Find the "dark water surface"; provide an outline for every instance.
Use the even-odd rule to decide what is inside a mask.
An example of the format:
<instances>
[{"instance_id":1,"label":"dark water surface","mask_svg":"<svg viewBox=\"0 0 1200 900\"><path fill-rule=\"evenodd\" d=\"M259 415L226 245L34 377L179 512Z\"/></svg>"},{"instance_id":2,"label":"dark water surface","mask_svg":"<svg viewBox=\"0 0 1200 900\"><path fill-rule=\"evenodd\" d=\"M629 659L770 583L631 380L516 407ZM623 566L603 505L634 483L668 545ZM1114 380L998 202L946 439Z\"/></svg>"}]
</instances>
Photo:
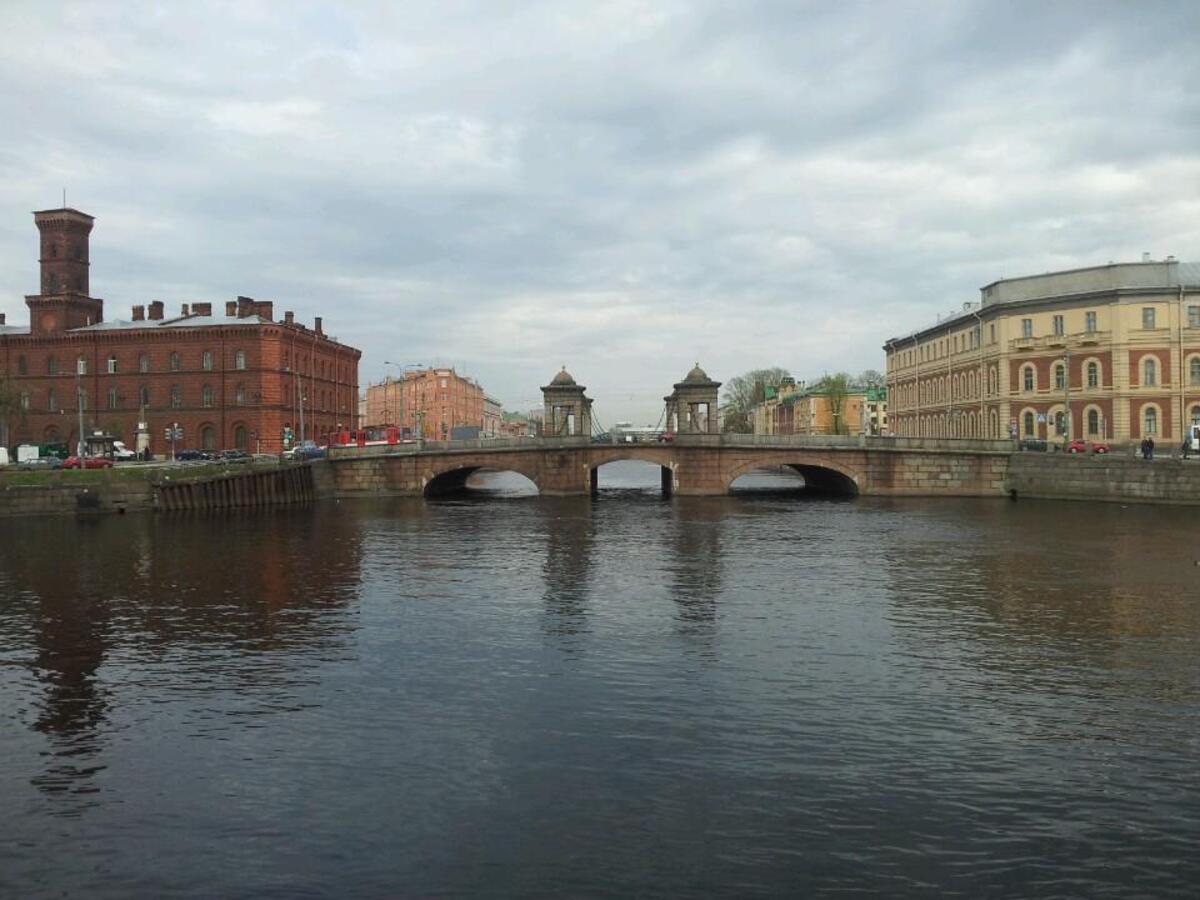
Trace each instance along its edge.
<instances>
[{"instance_id":1,"label":"dark water surface","mask_svg":"<svg viewBox=\"0 0 1200 900\"><path fill-rule=\"evenodd\" d=\"M1200 514L1197 510L1001 501L815 501L781 493L663 502L653 491L607 490L596 500L523 497L503 477L469 500L348 502L266 513L0 522L0 897L750 897L755 896L1196 897L1200 876ZM609 482L657 484L657 471L603 469Z\"/></svg>"}]
</instances>

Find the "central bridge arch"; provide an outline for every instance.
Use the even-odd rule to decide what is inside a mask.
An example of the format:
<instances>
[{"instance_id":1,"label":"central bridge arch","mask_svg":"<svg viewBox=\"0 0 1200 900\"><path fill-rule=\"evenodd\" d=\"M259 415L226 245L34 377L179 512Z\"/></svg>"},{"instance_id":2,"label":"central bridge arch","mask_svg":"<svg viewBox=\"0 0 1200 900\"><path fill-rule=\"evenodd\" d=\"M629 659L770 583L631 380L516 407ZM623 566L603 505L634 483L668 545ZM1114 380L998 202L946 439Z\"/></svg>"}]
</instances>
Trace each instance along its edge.
<instances>
[{"instance_id":1,"label":"central bridge arch","mask_svg":"<svg viewBox=\"0 0 1200 900\"><path fill-rule=\"evenodd\" d=\"M660 475L660 488L665 497L673 493L675 471L677 464L671 448L667 446L662 446L639 444L618 444L599 448L593 448L588 460L591 493L595 495L599 489L599 472L600 468L611 463L626 461L643 462L658 468Z\"/></svg>"},{"instance_id":2,"label":"central bridge arch","mask_svg":"<svg viewBox=\"0 0 1200 900\"><path fill-rule=\"evenodd\" d=\"M758 470L785 467L793 469L803 477L806 491L829 496L854 497L860 493L860 475L851 467L823 456L815 458L804 454L791 453L765 456L735 466L725 476L725 489L727 493L739 477Z\"/></svg>"},{"instance_id":3,"label":"central bridge arch","mask_svg":"<svg viewBox=\"0 0 1200 900\"><path fill-rule=\"evenodd\" d=\"M429 498L458 494L468 490L467 483L471 476L480 471L499 472L513 472L527 478L542 494L542 487L538 472L532 470L515 460L499 459L485 463L473 462L449 463L428 472L422 473L422 496Z\"/></svg>"}]
</instances>

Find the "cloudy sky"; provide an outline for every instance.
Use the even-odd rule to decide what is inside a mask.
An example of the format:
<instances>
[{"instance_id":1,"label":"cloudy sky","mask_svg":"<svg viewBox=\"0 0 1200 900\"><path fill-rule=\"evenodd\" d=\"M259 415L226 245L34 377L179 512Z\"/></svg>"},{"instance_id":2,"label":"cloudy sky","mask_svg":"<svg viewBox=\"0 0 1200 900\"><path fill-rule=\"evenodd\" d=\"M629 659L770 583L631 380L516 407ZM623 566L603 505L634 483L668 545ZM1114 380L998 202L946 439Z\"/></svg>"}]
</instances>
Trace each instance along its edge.
<instances>
[{"instance_id":1,"label":"cloudy sky","mask_svg":"<svg viewBox=\"0 0 1200 900\"><path fill-rule=\"evenodd\" d=\"M562 363L590 388L600 420L656 420L664 393L698 360L718 380L760 366L781 365L803 379L828 371L882 368L881 342L978 297L978 287L998 277L1165 254L1200 257L1200 3L637 2L248 2L67 4L5 0L0 13L0 311L25 322L24 295L37 289L36 237L29 211L68 203L98 217L92 241L92 293L106 299L107 318L126 318L133 303L266 298L363 350L363 384L387 373L385 362L454 364L512 407L527 406Z\"/></svg>"}]
</instances>

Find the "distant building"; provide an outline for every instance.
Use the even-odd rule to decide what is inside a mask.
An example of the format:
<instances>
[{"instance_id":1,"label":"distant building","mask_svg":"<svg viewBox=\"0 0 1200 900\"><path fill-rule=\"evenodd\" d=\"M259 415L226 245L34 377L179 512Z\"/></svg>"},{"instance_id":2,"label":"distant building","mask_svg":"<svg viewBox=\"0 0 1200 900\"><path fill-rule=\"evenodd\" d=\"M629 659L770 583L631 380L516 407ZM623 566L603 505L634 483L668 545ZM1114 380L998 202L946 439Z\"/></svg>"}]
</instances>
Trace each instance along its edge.
<instances>
[{"instance_id":1,"label":"distant building","mask_svg":"<svg viewBox=\"0 0 1200 900\"><path fill-rule=\"evenodd\" d=\"M407 434L434 440L448 440L454 428L478 428L482 432L485 426L485 394L483 388L474 380L458 375L453 368L431 368L405 372L401 378L390 377L366 389L367 424L399 426Z\"/></svg>"},{"instance_id":2,"label":"distant building","mask_svg":"<svg viewBox=\"0 0 1200 900\"><path fill-rule=\"evenodd\" d=\"M875 396L873 413L869 412L868 389L853 385L844 393L835 393L786 378L778 388L767 388L765 400L753 408L754 433L766 435L807 434L862 434L874 423L886 422L886 399Z\"/></svg>"},{"instance_id":3,"label":"distant building","mask_svg":"<svg viewBox=\"0 0 1200 900\"><path fill-rule=\"evenodd\" d=\"M946 437L1022 438L1132 441L1147 436L1180 442L1184 425L1200 422L1200 264L1146 258L1142 262L1122 263L996 281L982 288L980 302L964 304L962 309L937 323L886 341L887 381L892 431L899 435Z\"/></svg>"},{"instance_id":4,"label":"distant building","mask_svg":"<svg viewBox=\"0 0 1200 900\"><path fill-rule=\"evenodd\" d=\"M485 394L483 398L483 414L481 434L484 437L498 437L501 432L501 424L503 413L502 404L497 400Z\"/></svg>"},{"instance_id":5,"label":"distant building","mask_svg":"<svg viewBox=\"0 0 1200 900\"><path fill-rule=\"evenodd\" d=\"M888 435L887 404L887 392L885 387L869 387L865 391L865 395L862 410L861 433L872 435Z\"/></svg>"},{"instance_id":6,"label":"distant building","mask_svg":"<svg viewBox=\"0 0 1200 900\"><path fill-rule=\"evenodd\" d=\"M94 218L77 210L62 207L33 213L40 236L40 293L24 298L29 311L29 326L11 325L0 314L0 370L16 400L0 425L0 441L76 444L81 410L85 432L103 430L132 444L140 422L145 422L151 452L167 453L166 427L177 423L183 431L182 447L281 451L287 434L313 438L340 426L356 425L360 351L325 335L320 317L310 328L296 322L291 311L276 321L272 302L240 297L214 312L212 302L183 303L176 314L167 315L162 300L132 306L130 319L107 319L104 301L89 294L90 239Z\"/></svg>"}]
</instances>

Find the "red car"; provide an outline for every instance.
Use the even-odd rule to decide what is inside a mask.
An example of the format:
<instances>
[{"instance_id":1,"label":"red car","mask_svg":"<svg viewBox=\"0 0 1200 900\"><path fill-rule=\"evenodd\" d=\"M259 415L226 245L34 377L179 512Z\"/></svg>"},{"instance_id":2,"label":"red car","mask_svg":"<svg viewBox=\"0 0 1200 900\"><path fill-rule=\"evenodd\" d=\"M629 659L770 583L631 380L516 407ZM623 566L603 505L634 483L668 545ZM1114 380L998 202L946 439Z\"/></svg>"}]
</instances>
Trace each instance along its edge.
<instances>
[{"instance_id":1,"label":"red car","mask_svg":"<svg viewBox=\"0 0 1200 900\"><path fill-rule=\"evenodd\" d=\"M675 438L675 433L668 431L660 433L657 437L657 441L661 443L666 443L673 442Z\"/></svg>"},{"instance_id":2,"label":"red car","mask_svg":"<svg viewBox=\"0 0 1200 900\"><path fill-rule=\"evenodd\" d=\"M69 456L62 465L67 469L97 469L112 468L113 464L112 459L105 457L85 457L81 460L78 456Z\"/></svg>"},{"instance_id":3,"label":"red car","mask_svg":"<svg viewBox=\"0 0 1200 900\"><path fill-rule=\"evenodd\" d=\"M1088 442L1081 439L1074 439L1067 445L1066 452L1073 454L1084 453L1107 454L1110 448L1107 444L1100 442Z\"/></svg>"}]
</instances>

